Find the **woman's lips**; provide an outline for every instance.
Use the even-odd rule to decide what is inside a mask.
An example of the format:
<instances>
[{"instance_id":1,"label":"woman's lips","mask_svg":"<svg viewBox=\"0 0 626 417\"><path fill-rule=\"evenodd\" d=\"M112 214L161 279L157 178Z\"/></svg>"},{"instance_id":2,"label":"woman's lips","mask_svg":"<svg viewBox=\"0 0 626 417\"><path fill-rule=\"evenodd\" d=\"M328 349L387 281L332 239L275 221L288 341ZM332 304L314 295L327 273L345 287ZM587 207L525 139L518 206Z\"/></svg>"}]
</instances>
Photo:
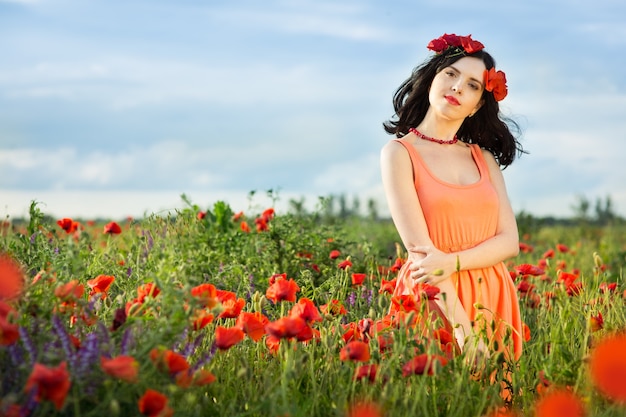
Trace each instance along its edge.
<instances>
[{"instance_id":1,"label":"woman's lips","mask_svg":"<svg viewBox=\"0 0 626 417\"><path fill-rule=\"evenodd\" d=\"M443 97L451 104L457 106L461 104L459 102L455 97L447 95Z\"/></svg>"}]
</instances>

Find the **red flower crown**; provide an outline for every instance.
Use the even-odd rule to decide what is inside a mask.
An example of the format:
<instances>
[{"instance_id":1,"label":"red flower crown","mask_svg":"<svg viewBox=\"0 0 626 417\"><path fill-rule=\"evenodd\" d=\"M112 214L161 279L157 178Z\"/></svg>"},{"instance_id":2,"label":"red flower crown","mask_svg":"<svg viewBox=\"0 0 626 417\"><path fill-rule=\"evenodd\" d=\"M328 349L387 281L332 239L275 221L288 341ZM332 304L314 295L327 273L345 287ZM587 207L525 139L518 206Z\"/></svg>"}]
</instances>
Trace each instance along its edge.
<instances>
[{"instance_id":1,"label":"red flower crown","mask_svg":"<svg viewBox=\"0 0 626 417\"><path fill-rule=\"evenodd\" d=\"M428 49L440 54L452 49L450 56L454 56L474 53L484 49L484 45L480 42L472 39L471 35L465 36L459 36L455 34L444 34L441 37L431 40L427 47ZM492 93L496 101L501 101L507 96L508 92L506 82L506 77L504 71L496 71L494 67L489 70L485 70L483 75L485 90Z\"/></svg>"}]
</instances>

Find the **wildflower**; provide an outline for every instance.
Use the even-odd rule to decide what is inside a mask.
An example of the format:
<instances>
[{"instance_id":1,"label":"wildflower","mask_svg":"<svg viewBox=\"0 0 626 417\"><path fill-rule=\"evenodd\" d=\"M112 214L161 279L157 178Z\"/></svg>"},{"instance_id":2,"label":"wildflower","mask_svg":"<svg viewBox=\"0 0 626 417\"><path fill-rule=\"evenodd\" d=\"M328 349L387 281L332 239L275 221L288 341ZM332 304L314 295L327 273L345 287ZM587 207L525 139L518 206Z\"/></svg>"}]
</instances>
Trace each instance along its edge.
<instances>
[{"instance_id":1,"label":"wildflower","mask_svg":"<svg viewBox=\"0 0 626 417\"><path fill-rule=\"evenodd\" d=\"M205 327L209 324L214 320L214 316L211 312L206 309L197 309L194 313L192 320L192 324L193 330L197 331Z\"/></svg>"},{"instance_id":2,"label":"wildflower","mask_svg":"<svg viewBox=\"0 0 626 417\"><path fill-rule=\"evenodd\" d=\"M84 293L84 285L80 284L77 280L73 280L65 284L60 285L56 288L54 292L55 296L64 301L74 301L81 298Z\"/></svg>"},{"instance_id":3,"label":"wildflower","mask_svg":"<svg viewBox=\"0 0 626 417\"><path fill-rule=\"evenodd\" d=\"M348 343L341 349L340 354L340 360L344 361L348 360L352 361L367 362L370 358L370 353L369 344L362 341L356 340Z\"/></svg>"},{"instance_id":4,"label":"wildflower","mask_svg":"<svg viewBox=\"0 0 626 417\"><path fill-rule=\"evenodd\" d=\"M333 299L328 303L320 306L320 310L323 314L328 315L335 316L348 314L347 313L346 309L340 301L336 299Z\"/></svg>"},{"instance_id":5,"label":"wildflower","mask_svg":"<svg viewBox=\"0 0 626 417\"><path fill-rule=\"evenodd\" d=\"M223 310L221 312L218 317L221 318L237 318L245 305L245 301L242 297L237 299L229 299L222 302L222 306Z\"/></svg>"},{"instance_id":6,"label":"wildflower","mask_svg":"<svg viewBox=\"0 0 626 417\"><path fill-rule=\"evenodd\" d=\"M216 379L215 375L214 375L209 371L204 369L200 369L194 374L193 381L193 385L198 386L202 386L207 385L213 383Z\"/></svg>"},{"instance_id":7,"label":"wildflower","mask_svg":"<svg viewBox=\"0 0 626 417\"><path fill-rule=\"evenodd\" d=\"M196 216L198 220L203 220L206 216L206 212L204 211L198 211L197 215Z\"/></svg>"},{"instance_id":8,"label":"wildflower","mask_svg":"<svg viewBox=\"0 0 626 417\"><path fill-rule=\"evenodd\" d=\"M335 260L333 259L337 259L341 254L342 253L338 250L332 250L329 255L329 258Z\"/></svg>"},{"instance_id":9,"label":"wildflower","mask_svg":"<svg viewBox=\"0 0 626 417\"><path fill-rule=\"evenodd\" d=\"M19 338L19 328L16 324L12 323L12 320L17 314L10 305L0 300L0 346L7 346L11 345L16 342Z\"/></svg>"},{"instance_id":10,"label":"wildflower","mask_svg":"<svg viewBox=\"0 0 626 417\"><path fill-rule=\"evenodd\" d=\"M139 363L131 356L120 355L114 358L107 358L103 356L101 358L101 369L107 374L116 378L129 382L136 382L138 378Z\"/></svg>"},{"instance_id":11,"label":"wildflower","mask_svg":"<svg viewBox=\"0 0 626 417\"><path fill-rule=\"evenodd\" d=\"M240 224L240 228L242 232L246 233L250 233L251 230L250 227L246 221L242 221Z\"/></svg>"},{"instance_id":12,"label":"wildflower","mask_svg":"<svg viewBox=\"0 0 626 417\"><path fill-rule=\"evenodd\" d=\"M616 334L605 338L598 342L591 352L590 359L590 372L595 385L601 393L610 399L622 403L626 403L626 357L624 353L626 350L626 334Z\"/></svg>"},{"instance_id":13,"label":"wildflower","mask_svg":"<svg viewBox=\"0 0 626 417\"><path fill-rule=\"evenodd\" d=\"M436 294L439 294L440 290L438 287L431 285L427 283L417 283L413 288L414 294L419 295L422 300L437 300Z\"/></svg>"},{"instance_id":14,"label":"wildflower","mask_svg":"<svg viewBox=\"0 0 626 417\"><path fill-rule=\"evenodd\" d=\"M340 269L346 270L351 267L352 267L353 264L349 258L346 259L338 264L337 267Z\"/></svg>"},{"instance_id":15,"label":"wildflower","mask_svg":"<svg viewBox=\"0 0 626 417\"><path fill-rule=\"evenodd\" d=\"M353 273L352 276L352 285L358 286L363 284L364 281L367 275L364 273Z\"/></svg>"},{"instance_id":16,"label":"wildflower","mask_svg":"<svg viewBox=\"0 0 626 417\"><path fill-rule=\"evenodd\" d=\"M378 364L364 364L355 369L355 373L353 379L355 380L359 380L367 378L371 383L375 382L378 371Z\"/></svg>"},{"instance_id":17,"label":"wildflower","mask_svg":"<svg viewBox=\"0 0 626 417\"><path fill-rule=\"evenodd\" d=\"M87 281L89 288L91 288L90 297L94 295L99 293L103 294L102 299L106 298L107 292L114 281L115 277L111 275L99 275L95 278Z\"/></svg>"},{"instance_id":18,"label":"wildflower","mask_svg":"<svg viewBox=\"0 0 626 417\"><path fill-rule=\"evenodd\" d=\"M292 302L296 301L296 294L300 289L296 282L292 279L287 280L283 278L284 279L277 279L266 291L266 297L276 303L280 301L288 301Z\"/></svg>"},{"instance_id":19,"label":"wildflower","mask_svg":"<svg viewBox=\"0 0 626 417\"><path fill-rule=\"evenodd\" d=\"M293 306L290 312L290 316L297 316L303 319L308 323L312 322L321 321L323 320L318 310L313 301L307 298L299 298L298 303Z\"/></svg>"},{"instance_id":20,"label":"wildflower","mask_svg":"<svg viewBox=\"0 0 626 417\"><path fill-rule=\"evenodd\" d=\"M268 322L265 326L265 330L268 335L271 335L279 339L284 338L290 338L295 337L303 331L307 325L307 324L303 318L296 316L287 316L289 317L284 317L272 322Z\"/></svg>"},{"instance_id":21,"label":"wildflower","mask_svg":"<svg viewBox=\"0 0 626 417\"><path fill-rule=\"evenodd\" d=\"M362 401L351 405L348 410L346 417L383 417L383 414L379 405L373 402L367 401Z\"/></svg>"},{"instance_id":22,"label":"wildflower","mask_svg":"<svg viewBox=\"0 0 626 417\"><path fill-rule=\"evenodd\" d=\"M261 217L257 217L255 220L256 229L258 233L262 232L270 230L269 229L268 221L265 218Z\"/></svg>"},{"instance_id":23,"label":"wildflower","mask_svg":"<svg viewBox=\"0 0 626 417\"><path fill-rule=\"evenodd\" d=\"M414 357L403 365L402 372L405 377L412 375L422 375L426 372L429 375L434 375L438 368L447 365L447 360L445 357L438 355L422 353Z\"/></svg>"},{"instance_id":24,"label":"wildflower","mask_svg":"<svg viewBox=\"0 0 626 417\"><path fill-rule=\"evenodd\" d=\"M557 417L561 416L576 417L583 417L585 414L584 406L582 400L575 394L568 390L560 388L547 393L536 402L534 417Z\"/></svg>"},{"instance_id":25,"label":"wildflower","mask_svg":"<svg viewBox=\"0 0 626 417\"><path fill-rule=\"evenodd\" d=\"M523 242L519 242L519 246L520 252L525 253L532 253L534 249L535 248L531 245Z\"/></svg>"},{"instance_id":26,"label":"wildflower","mask_svg":"<svg viewBox=\"0 0 626 417\"><path fill-rule=\"evenodd\" d=\"M64 219L57 220L57 225L62 229L68 234L75 232L79 227L80 225L78 222L74 221L70 218L62 218Z\"/></svg>"},{"instance_id":27,"label":"wildflower","mask_svg":"<svg viewBox=\"0 0 626 417\"><path fill-rule=\"evenodd\" d=\"M394 291L396 286L397 281L397 277L392 280L387 281L389 280L382 279L381 284L381 286L379 290L379 293L386 293L393 294Z\"/></svg>"},{"instance_id":28,"label":"wildflower","mask_svg":"<svg viewBox=\"0 0 626 417\"><path fill-rule=\"evenodd\" d=\"M241 212L236 213L232 216L232 220L233 222L237 222L243 218L244 216L244 215L243 211L239 211Z\"/></svg>"},{"instance_id":29,"label":"wildflower","mask_svg":"<svg viewBox=\"0 0 626 417\"><path fill-rule=\"evenodd\" d=\"M105 234L109 234L114 235L119 234L123 231L122 230L119 224L113 221L106 224L103 231Z\"/></svg>"},{"instance_id":30,"label":"wildflower","mask_svg":"<svg viewBox=\"0 0 626 417\"><path fill-rule=\"evenodd\" d=\"M215 342L218 349L223 350L227 350L238 343L242 341L244 337L244 333L240 328L234 327L228 328L221 326L217 326L215 330Z\"/></svg>"},{"instance_id":31,"label":"wildflower","mask_svg":"<svg viewBox=\"0 0 626 417\"><path fill-rule=\"evenodd\" d=\"M589 320L590 326L592 332L596 332L602 329L603 329L604 320L601 312L597 312L599 313L596 315L592 315Z\"/></svg>"},{"instance_id":32,"label":"wildflower","mask_svg":"<svg viewBox=\"0 0 626 417\"><path fill-rule=\"evenodd\" d=\"M0 253L0 300L10 300L16 298L22 291L24 280L22 271L18 263L9 256Z\"/></svg>"},{"instance_id":33,"label":"wildflower","mask_svg":"<svg viewBox=\"0 0 626 417\"><path fill-rule=\"evenodd\" d=\"M238 317L235 326L240 329L254 341L257 342L265 333L265 325L269 322L268 318L259 312L242 312Z\"/></svg>"},{"instance_id":34,"label":"wildflower","mask_svg":"<svg viewBox=\"0 0 626 417\"><path fill-rule=\"evenodd\" d=\"M154 298L158 296L161 290L153 283L148 283L144 284L137 288L137 292L138 296L137 298L138 302L143 303L148 296Z\"/></svg>"},{"instance_id":35,"label":"wildflower","mask_svg":"<svg viewBox=\"0 0 626 417\"><path fill-rule=\"evenodd\" d=\"M550 249L543 253L542 258L545 259L554 258L555 254L555 251L552 249Z\"/></svg>"},{"instance_id":36,"label":"wildflower","mask_svg":"<svg viewBox=\"0 0 626 417\"><path fill-rule=\"evenodd\" d=\"M151 389L147 389L142 397L139 399L138 404L139 411L144 415L150 417L169 417L173 415L173 410L167 405L168 399L166 396L159 392Z\"/></svg>"},{"instance_id":37,"label":"wildflower","mask_svg":"<svg viewBox=\"0 0 626 417\"><path fill-rule=\"evenodd\" d=\"M541 275L545 273L545 270L541 267L529 264L523 264L515 266L515 270L518 274L523 275L528 275L537 276Z\"/></svg>"},{"instance_id":38,"label":"wildflower","mask_svg":"<svg viewBox=\"0 0 626 417\"><path fill-rule=\"evenodd\" d=\"M150 358L157 368L167 372L171 375L175 375L190 368L189 364L184 356L168 349L160 348L153 348L150 352Z\"/></svg>"},{"instance_id":39,"label":"wildflower","mask_svg":"<svg viewBox=\"0 0 626 417\"><path fill-rule=\"evenodd\" d=\"M559 244L556 245L556 249L561 253L565 253L569 252L569 248L567 245L559 243Z\"/></svg>"},{"instance_id":40,"label":"wildflower","mask_svg":"<svg viewBox=\"0 0 626 417\"><path fill-rule=\"evenodd\" d=\"M62 408L71 385L70 376L66 368L66 362L61 362L58 366L54 368L43 365L39 363L35 363L32 371L25 385L25 391L29 393L32 389L36 389L36 401L49 400L54 404L58 411Z\"/></svg>"},{"instance_id":41,"label":"wildflower","mask_svg":"<svg viewBox=\"0 0 626 417\"><path fill-rule=\"evenodd\" d=\"M191 290L191 295L195 297L203 306L207 308L212 308L216 306L218 301L217 290L214 285L206 283L193 287Z\"/></svg>"},{"instance_id":42,"label":"wildflower","mask_svg":"<svg viewBox=\"0 0 626 417\"><path fill-rule=\"evenodd\" d=\"M522 324L523 328L523 338L525 342L529 342L531 339L531 332L529 326L525 323Z\"/></svg>"},{"instance_id":43,"label":"wildflower","mask_svg":"<svg viewBox=\"0 0 626 417\"><path fill-rule=\"evenodd\" d=\"M617 284L616 282L610 283L602 282L599 286L600 291L603 293L609 292L611 293L615 292L617 288Z\"/></svg>"}]
</instances>

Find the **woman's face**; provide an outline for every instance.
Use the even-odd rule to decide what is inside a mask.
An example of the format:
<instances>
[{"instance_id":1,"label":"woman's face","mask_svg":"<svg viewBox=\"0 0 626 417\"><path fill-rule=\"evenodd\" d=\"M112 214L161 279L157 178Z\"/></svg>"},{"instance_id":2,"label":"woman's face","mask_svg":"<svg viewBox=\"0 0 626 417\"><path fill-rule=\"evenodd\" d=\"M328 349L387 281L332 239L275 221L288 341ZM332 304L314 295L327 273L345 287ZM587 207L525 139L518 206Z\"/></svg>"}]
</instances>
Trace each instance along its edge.
<instances>
[{"instance_id":1,"label":"woman's face","mask_svg":"<svg viewBox=\"0 0 626 417\"><path fill-rule=\"evenodd\" d=\"M483 74L486 68L484 62L480 59L472 57L463 57L437 73L433 80L429 93L429 98L430 106L435 110L449 118L459 118L463 119L470 115L472 115L479 109L482 104L481 98L484 90L483 78Z\"/></svg>"}]
</instances>

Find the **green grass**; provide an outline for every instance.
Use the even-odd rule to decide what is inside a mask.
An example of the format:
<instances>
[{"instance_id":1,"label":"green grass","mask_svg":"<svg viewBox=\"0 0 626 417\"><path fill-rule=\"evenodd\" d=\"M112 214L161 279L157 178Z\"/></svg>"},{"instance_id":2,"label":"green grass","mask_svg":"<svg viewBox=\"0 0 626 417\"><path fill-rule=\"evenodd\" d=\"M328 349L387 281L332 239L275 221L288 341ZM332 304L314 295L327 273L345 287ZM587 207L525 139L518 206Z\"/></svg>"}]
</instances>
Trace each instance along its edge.
<instances>
[{"instance_id":1,"label":"green grass","mask_svg":"<svg viewBox=\"0 0 626 417\"><path fill-rule=\"evenodd\" d=\"M341 219L312 214L282 214L269 220L268 229L257 233L254 221L261 213L246 213L242 219L233 222L234 211L224 202L205 210L204 219L196 217L201 208L193 205L171 217L154 216L120 223L123 230L119 235L102 234L103 224L87 225L69 235L33 204L29 223L5 228L0 240L0 249L23 265L27 284L21 298L14 303L21 335L15 343L0 347L0 410L18 406L25 415L110 416L139 415L138 401L148 388L164 393L175 415L268 416L345 416L351 403L365 399L378 403L386 416L483 416L502 405L499 384L492 384L487 377L475 379L464 355L454 357L434 375L403 376L402 366L417 353L443 354L436 346L404 326L389 332L394 341L391 349L380 351L378 338L370 337L371 363L379 366L378 378L373 382L352 378L359 363L340 360L345 325L364 319L381 320L389 313L390 295L379 292L381 280L395 277L388 269L402 253L392 222L351 217ZM623 416L626 408L600 395L589 376L587 361L592 345L606 334L625 329L623 268L626 250L624 227L538 227L521 240L534 249L508 262L511 271L520 264L538 264L547 250L554 250L554 257L545 259L545 275L527 278L534 287L531 297L521 297L523 319L532 333L519 363L507 365L513 368L514 409L527 416L534 415L540 371L553 387L569 387L582 401L591 416ZM338 299L348 312L312 324L320 335L309 341L283 340L277 352L272 353L262 338L258 343L248 337L226 351L214 348L216 326L233 327L237 319L217 319L199 331L189 325L197 300L190 296L190 289L205 282L234 293L245 300L244 312L261 312L272 321L286 315L295 303L287 301L274 304L265 297L271 275L283 273L296 281L300 289L296 298L309 297L318 307ZM53 368L65 360L72 385L59 411L46 399L37 400L24 388L36 362ZM150 352L159 346L182 354L192 368L199 367L210 371L217 379L207 386L180 387L174 376L160 370L150 358ZM75 279L82 284L102 274L116 277L105 299L89 299L89 287L73 307L63 306L54 289ZM102 372L99 356L116 356L122 354L133 356L139 364L139 377L135 383L121 381ZM112 331L115 314L136 298L138 286L155 282L161 293L147 301L118 328ZM578 295L569 295L558 279L560 272L577 273L583 289ZM592 332L589 319L601 312L605 328ZM351 286L351 273L362 272L368 276L362 287ZM503 368L494 358L483 372L483 376ZM601 292L600 283L618 283L614 293ZM68 346L64 334L74 336L81 347ZM353 265L346 270L338 268L338 263L349 258ZM242 232L239 222L246 221L252 229L250 233ZM338 259L328 257L332 249L342 252ZM567 252L556 251L557 243L569 247ZM220 314L219 304L212 313Z\"/></svg>"}]
</instances>

